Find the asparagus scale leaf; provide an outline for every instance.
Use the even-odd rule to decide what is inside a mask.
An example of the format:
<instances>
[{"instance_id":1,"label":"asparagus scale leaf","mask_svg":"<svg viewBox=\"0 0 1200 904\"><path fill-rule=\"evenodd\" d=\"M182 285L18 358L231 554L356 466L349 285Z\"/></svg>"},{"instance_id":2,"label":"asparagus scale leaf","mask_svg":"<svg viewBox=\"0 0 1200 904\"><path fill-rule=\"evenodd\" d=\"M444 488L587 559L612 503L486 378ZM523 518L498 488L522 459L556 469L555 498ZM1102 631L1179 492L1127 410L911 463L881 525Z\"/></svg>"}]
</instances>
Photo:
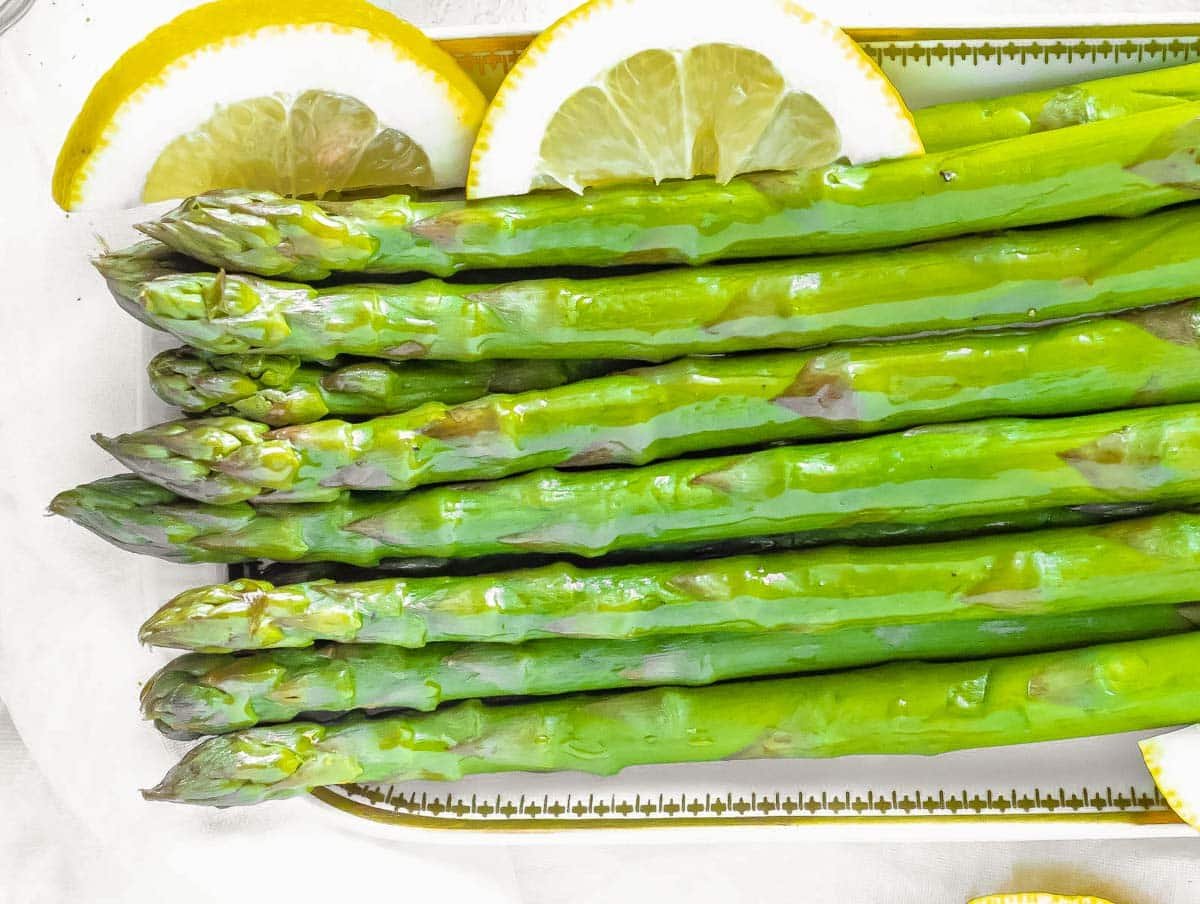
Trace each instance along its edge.
<instances>
[{"instance_id":1,"label":"asparagus scale leaf","mask_svg":"<svg viewBox=\"0 0 1200 904\"><path fill-rule=\"evenodd\" d=\"M161 399L188 412L240 417L274 426L308 423L329 416L369 416L403 412L431 402L458 404L492 393L516 393L549 388L616 370L620 362L609 361L533 360L505 360L462 363L444 362L391 362L376 360L335 361L327 366L302 362L299 357L259 354L212 356L186 347L158 353L147 368L152 388Z\"/></svg>"},{"instance_id":2,"label":"asparagus scale leaf","mask_svg":"<svg viewBox=\"0 0 1200 904\"><path fill-rule=\"evenodd\" d=\"M879 538L934 528L980 528L980 520L1023 518L1076 507L1186 503L1200 494L1200 405L1177 405L1054 419L999 419L928 427L841 442L782 447L714 458L683 459L632 468L566 472L544 470L488 482L427 487L405 494L349 494L326 503L222 506L190 502L135 478L115 478L60 493L50 509L131 550L185 561L324 560L371 566L391 557L468 557L522 553L572 554L593 557L621 550L671 549L730 540L797 534L828 542L866 533Z\"/></svg>"},{"instance_id":3,"label":"asparagus scale leaf","mask_svg":"<svg viewBox=\"0 0 1200 904\"><path fill-rule=\"evenodd\" d=\"M1191 634L1086 647L1078 650L944 664L906 663L828 674L727 683L698 688L668 688L560 698L500 706L471 701L427 713L371 719L356 716L327 725L303 722L253 728L211 738L196 746L145 796L150 799L222 806L242 805L297 795L322 786L341 783L452 780L479 773L573 770L608 776L633 765L769 758L835 757L856 754L923 754L1155 728L1200 720L1200 634Z\"/></svg>"},{"instance_id":4,"label":"asparagus scale leaf","mask_svg":"<svg viewBox=\"0 0 1200 904\"><path fill-rule=\"evenodd\" d=\"M1076 614L1108 607L1184 603L1194 599L1200 567L1200 515L1167 513L1109 524L878 548L831 546L785 553L583 569L566 564L465 577L386 578L344 583L322 580L281 586L250 579L192 589L179 594L148 619L139 633L144 644L210 651L309 646L316 641L387 644L408 647L451 641L518 643L543 638L602 638L620 640L671 634L793 631L814 634L853 627Z\"/></svg>"},{"instance_id":5,"label":"asparagus scale leaf","mask_svg":"<svg viewBox=\"0 0 1200 904\"><path fill-rule=\"evenodd\" d=\"M288 721L306 712L340 713L360 709L408 708L428 711L447 701L517 695L530 696L660 685L704 685L735 678L841 669L912 659L955 660L1041 651L1171 634L1195 629L1200 607L1151 606L1063 615L852 627L821 634L781 631L758 634L699 634L623 640L543 640L515 646L499 644L436 644L417 650L371 644L325 645L313 649L268 651L248 656L189 654L175 659L144 684L141 697L143 715L173 735L222 733L263 723Z\"/></svg>"},{"instance_id":6,"label":"asparagus scale leaf","mask_svg":"<svg viewBox=\"0 0 1200 904\"><path fill-rule=\"evenodd\" d=\"M636 464L719 448L880 432L915 425L995 416L1065 414L1171 402L1200 401L1200 302L1187 302L1115 318L1067 323L1026 332L972 334L820 351L684 360L533 392L489 396L457 406L430 404L410 412L356 423L332 420L272 431L255 422L234 418L184 419L98 442L130 470L183 496L205 502L331 500L343 490L402 491L433 483L496 478L541 468Z\"/></svg>"},{"instance_id":7,"label":"asparagus scale leaf","mask_svg":"<svg viewBox=\"0 0 1200 904\"><path fill-rule=\"evenodd\" d=\"M704 179L596 189L579 196L563 191L473 201L419 200L410 195L327 203L287 199L269 192L223 191L188 199L176 209L139 227L147 235L215 267L302 280L322 279L334 272L450 274L465 269L538 266L697 263L719 259L804 255L890 247L975 232L1098 216L1135 216L1198 197L1200 104L1186 103L1112 119L963 148L861 166L838 164L801 172L754 174L722 184Z\"/></svg>"},{"instance_id":8,"label":"asparagus scale leaf","mask_svg":"<svg viewBox=\"0 0 1200 904\"><path fill-rule=\"evenodd\" d=\"M325 361L344 354L408 361L421 358L453 360L554 358L662 360L692 354L817 346L844 340L1014 325L1117 311L1200 296L1200 260L1194 252L1194 237L1200 228L1200 208L1186 207L1128 220L1098 221L964 238L895 250L584 279L553 278L478 285L427 280L407 284L347 285L318 288L233 274L163 273L151 266L144 281L128 279L137 254L118 256L117 278L108 279L122 306L192 346L216 354L271 353ZM96 262L103 273L110 273L107 255Z\"/></svg>"}]
</instances>

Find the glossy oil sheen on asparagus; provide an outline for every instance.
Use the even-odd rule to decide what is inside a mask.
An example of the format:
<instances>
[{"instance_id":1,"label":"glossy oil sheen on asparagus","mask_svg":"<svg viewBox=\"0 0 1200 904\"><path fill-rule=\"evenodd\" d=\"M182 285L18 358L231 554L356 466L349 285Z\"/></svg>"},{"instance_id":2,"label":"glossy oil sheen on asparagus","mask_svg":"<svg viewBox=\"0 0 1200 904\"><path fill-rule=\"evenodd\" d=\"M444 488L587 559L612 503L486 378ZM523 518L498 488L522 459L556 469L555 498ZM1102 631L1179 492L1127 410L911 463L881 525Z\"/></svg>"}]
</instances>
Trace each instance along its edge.
<instances>
[{"instance_id":1,"label":"glossy oil sheen on asparagus","mask_svg":"<svg viewBox=\"0 0 1200 904\"><path fill-rule=\"evenodd\" d=\"M155 248L109 253L96 261L123 306L188 344L216 354L273 353L323 361L345 354L405 360L424 358L452 360L552 358L660 360L690 354L815 346L843 340L1014 325L1139 307L1200 296L1200 262L1193 240L1200 228L1200 207L1186 207L1131 220L1099 221L959 239L889 251L582 279L554 278L481 285L425 280L409 284L347 285L319 288L232 274L161 272Z\"/></svg>"},{"instance_id":2,"label":"glossy oil sheen on asparagus","mask_svg":"<svg viewBox=\"0 0 1200 904\"><path fill-rule=\"evenodd\" d=\"M766 632L788 630L812 634L856 626L1072 614L1110 607L1185 603L1195 598L1200 569L1200 514L1168 513L1102 525L877 548L834 546L773 554L585 569L566 564L472 576L396 577L345 583L322 580L279 586L252 578L183 591L144 623L139 638L147 644L209 651L308 646L315 642L374 643L411 647L447 640L510 643L555 637L625 639L698 632Z\"/></svg>"},{"instance_id":3,"label":"glossy oil sheen on asparagus","mask_svg":"<svg viewBox=\"0 0 1200 904\"><path fill-rule=\"evenodd\" d=\"M804 172L758 174L736 178L724 185L706 179L596 189L581 196L562 191L472 201L420 200L408 195L325 203L286 199L268 192L222 191L193 198L140 229L180 252L226 269L304 280L322 279L333 272L450 274L465 269L538 266L697 263L719 259L771 257L884 248L981 231L1098 216L1133 216L1197 198L1200 187L1200 103L1186 103L1102 121L914 157L859 166L836 164Z\"/></svg>"},{"instance_id":4,"label":"glossy oil sheen on asparagus","mask_svg":"<svg viewBox=\"0 0 1200 904\"><path fill-rule=\"evenodd\" d=\"M132 477L110 479L60 493L51 509L132 550L185 561L326 560L369 566L389 557L465 557L518 553L574 554L593 558L611 552L789 534L834 540L863 529L878 537L965 520L1019 517L1070 507L1136 503L1183 504L1200 494L1200 405L1176 405L1056 419L1002 419L924 427L862 439L776 448L713 458L681 459L633 468L572 471L543 470L493 481L422 488L405 494L353 493L325 503L221 506L183 501L170 492Z\"/></svg>"},{"instance_id":5,"label":"glossy oil sheen on asparagus","mask_svg":"<svg viewBox=\"0 0 1200 904\"><path fill-rule=\"evenodd\" d=\"M308 423L329 416L372 416L406 411L431 402L456 404L494 393L515 393L549 388L619 369L619 362L578 360L504 360L473 362L391 362L366 359L335 361L326 366L304 362L299 357L261 354L211 356L187 347L160 352L147 367L152 389L164 401L188 412L241 417L274 426Z\"/></svg>"},{"instance_id":6,"label":"glossy oil sheen on asparagus","mask_svg":"<svg viewBox=\"0 0 1200 904\"><path fill-rule=\"evenodd\" d=\"M327 725L305 722L254 728L208 739L190 751L146 798L226 807L303 794L315 787L339 783L455 780L476 773L573 770L608 776L633 765L743 759L833 757L857 754L924 754L1157 728L1200 720L1200 634L1193 632L1170 637L1087 647L1077 650L944 664L904 663L821 675L727 683L698 688L662 688L493 706L474 700L428 713L369 719L353 717Z\"/></svg>"},{"instance_id":7,"label":"glossy oil sheen on asparagus","mask_svg":"<svg viewBox=\"0 0 1200 904\"><path fill-rule=\"evenodd\" d=\"M926 151L931 152L1092 122L1200 100L1200 64L1185 65L1132 73L1020 94L941 104L913 111L914 120Z\"/></svg>"},{"instance_id":8,"label":"glossy oil sheen on asparagus","mask_svg":"<svg viewBox=\"0 0 1200 904\"><path fill-rule=\"evenodd\" d=\"M735 678L831 670L913 659L954 660L1034 652L1194 631L1200 607L1194 607L1152 606L1102 610L1080 614L851 627L819 634L783 631L765 633L680 635L624 640L543 640L515 646L500 644L438 644L417 650L374 644L328 644L306 650L273 650L249 656L190 654L175 659L145 683L141 696L143 715L171 734L212 734L292 719L306 712L340 713L358 709L408 708L429 711L448 701L506 696L538 696L582 691L664 685L703 685Z\"/></svg>"},{"instance_id":9,"label":"glossy oil sheen on asparagus","mask_svg":"<svg viewBox=\"0 0 1200 904\"><path fill-rule=\"evenodd\" d=\"M694 452L788 440L810 440L873 433L922 424L1007 415L1051 415L1200 400L1200 302L1187 302L1108 319L1072 322L1032 331L973 334L816 351L689 359L533 392L489 396L457 406L433 404L406 413L353 424L333 419L269 432L261 423L235 418L184 419L98 442L130 470L183 496L205 502L330 500L343 490L402 491L428 484L502 477L539 468L637 464Z\"/></svg>"}]
</instances>

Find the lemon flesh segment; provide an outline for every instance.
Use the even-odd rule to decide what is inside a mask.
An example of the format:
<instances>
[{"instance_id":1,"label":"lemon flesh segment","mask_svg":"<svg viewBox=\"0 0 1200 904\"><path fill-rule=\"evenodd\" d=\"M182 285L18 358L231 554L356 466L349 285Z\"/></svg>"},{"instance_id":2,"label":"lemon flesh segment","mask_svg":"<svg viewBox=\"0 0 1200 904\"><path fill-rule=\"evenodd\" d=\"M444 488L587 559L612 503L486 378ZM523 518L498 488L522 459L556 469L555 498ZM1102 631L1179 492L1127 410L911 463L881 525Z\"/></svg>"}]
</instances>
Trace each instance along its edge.
<instances>
[{"instance_id":1,"label":"lemon flesh segment","mask_svg":"<svg viewBox=\"0 0 1200 904\"><path fill-rule=\"evenodd\" d=\"M1009 893L989 895L972 899L968 904L1112 904L1111 901L1093 896L1086 896L1064 895L1040 892L1032 893Z\"/></svg>"},{"instance_id":2,"label":"lemon flesh segment","mask_svg":"<svg viewBox=\"0 0 1200 904\"><path fill-rule=\"evenodd\" d=\"M433 179L427 154L402 132L382 126L369 106L351 96L309 89L293 99L278 95L248 99L219 107L211 117L194 130L172 140L153 163L142 193L144 201L151 202L186 196L213 189L251 187L293 195L323 196L330 193L376 185L428 188Z\"/></svg>"},{"instance_id":3,"label":"lemon flesh segment","mask_svg":"<svg viewBox=\"0 0 1200 904\"><path fill-rule=\"evenodd\" d=\"M1188 727L1140 741L1139 746L1145 763L1165 801L1182 820L1200 831L1200 782L1197 767L1200 762L1200 724Z\"/></svg>"},{"instance_id":4,"label":"lemon flesh segment","mask_svg":"<svg viewBox=\"0 0 1200 904\"><path fill-rule=\"evenodd\" d=\"M541 144L535 185L555 184L575 190L608 182L712 176L723 182L741 173L770 169L794 169L825 164L837 158L841 145L838 127L826 109L808 93L788 91L780 72L767 57L750 49L712 42L680 52L647 49L624 60L567 99L551 119Z\"/></svg>"}]
</instances>

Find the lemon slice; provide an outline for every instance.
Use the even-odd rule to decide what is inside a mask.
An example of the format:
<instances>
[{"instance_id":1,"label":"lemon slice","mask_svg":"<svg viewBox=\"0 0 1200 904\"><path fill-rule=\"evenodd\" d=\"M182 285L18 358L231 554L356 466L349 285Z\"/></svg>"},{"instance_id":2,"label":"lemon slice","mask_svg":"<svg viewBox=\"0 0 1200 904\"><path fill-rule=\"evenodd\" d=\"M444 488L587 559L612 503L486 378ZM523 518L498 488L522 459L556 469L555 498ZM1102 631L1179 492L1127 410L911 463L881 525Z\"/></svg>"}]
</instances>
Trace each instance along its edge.
<instances>
[{"instance_id":1,"label":"lemon slice","mask_svg":"<svg viewBox=\"0 0 1200 904\"><path fill-rule=\"evenodd\" d=\"M818 166L843 157L854 163L918 154L923 150L910 114L892 85L864 52L841 31L786 0L740 0L730 3L679 3L675 0L591 0L554 24L533 41L501 85L487 113L473 149L467 187L469 198L516 194L543 187L565 187L576 191L607 182L687 178L709 174L724 182L740 172Z\"/></svg>"},{"instance_id":2,"label":"lemon slice","mask_svg":"<svg viewBox=\"0 0 1200 904\"><path fill-rule=\"evenodd\" d=\"M988 895L972 899L968 904L1112 904L1107 900L1092 896L1076 896L1034 892L1036 893L1011 893Z\"/></svg>"},{"instance_id":3,"label":"lemon slice","mask_svg":"<svg viewBox=\"0 0 1200 904\"><path fill-rule=\"evenodd\" d=\"M123 207L221 188L251 188L310 195L375 186L407 185L428 188L461 186L485 102L478 88L450 57L414 27L362 0L219 0L184 13L127 51L96 84L63 143L54 176L53 197L63 207Z\"/></svg>"},{"instance_id":4,"label":"lemon slice","mask_svg":"<svg viewBox=\"0 0 1200 904\"><path fill-rule=\"evenodd\" d=\"M1197 777L1197 765L1200 761L1200 724L1188 727L1140 741L1139 746L1146 765L1166 802L1182 820L1194 828L1200 829L1200 781Z\"/></svg>"}]
</instances>

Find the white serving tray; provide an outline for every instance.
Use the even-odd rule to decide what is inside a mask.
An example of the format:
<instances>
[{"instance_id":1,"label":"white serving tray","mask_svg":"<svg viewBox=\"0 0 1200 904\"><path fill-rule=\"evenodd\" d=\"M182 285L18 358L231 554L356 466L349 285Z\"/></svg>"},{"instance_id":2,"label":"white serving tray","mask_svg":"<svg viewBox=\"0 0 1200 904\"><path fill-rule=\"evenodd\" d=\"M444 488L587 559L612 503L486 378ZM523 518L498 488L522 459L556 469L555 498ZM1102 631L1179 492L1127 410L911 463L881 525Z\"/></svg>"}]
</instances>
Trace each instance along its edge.
<instances>
[{"instance_id":1,"label":"white serving tray","mask_svg":"<svg viewBox=\"0 0 1200 904\"><path fill-rule=\"evenodd\" d=\"M47 777L91 823L192 833L196 824L234 831L221 814L140 803L134 789L154 783L186 746L163 739L136 715L136 685L172 655L137 646L136 625L165 599L187 586L224 579L219 567L175 566L119 552L61 519L33 520L55 491L117 469L84 439L88 432L129 430L171 416L147 388L141 369L154 352L171 344L115 310L86 261L98 232L118 244L132 239L127 224L146 217L146 211L111 217L47 215L44 226L17 234L7 311L41 307L25 348L19 322L11 355L35 368L44 399L31 398L31 379L8 407L40 405L33 430L9 433L1 421L0 508L26 516L1 525L0 688ZM283 804L293 819L308 818L335 831L423 841L630 841L760 838L765 835L817 840L1046 839L1060 837L1164 837L1189 833L1158 797L1130 734L935 757L858 757L827 761L750 761L631 769L615 777L509 774L474 778L453 784L421 783L325 789L305 805ZM1018 30L853 31L913 105L990 95L1200 59L1199 25ZM527 36L446 34L445 43L484 84L494 86L519 53ZM244 812L241 831L272 824L273 805Z\"/></svg>"},{"instance_id":2,"label":"white serving tray","mask_svg":"<svg viewBox=\"0 0 1200 904\"><path fill-rule=\"evenodd\" d=\"M679 829L752 828L872 839L984 838L1125 837L1190 833L1165 805L1143 765L1133 735L1123 735L1017 747L960 752L934 757L856 757L818 761L747 761L633 768L611 778L564 774L509 774L475 777L455 783L420 782L397 785L352 785L318 791L318 800L354 817L444 836L529 833L580 836L658 830L673 837ZM1200 60L1200 25L1029 29L851 30L912 107L1027 90L1123 72ZM531 37L527 34L460 34L438 36L485 89L492 92Z\"/></svg>"}]
</instances>

